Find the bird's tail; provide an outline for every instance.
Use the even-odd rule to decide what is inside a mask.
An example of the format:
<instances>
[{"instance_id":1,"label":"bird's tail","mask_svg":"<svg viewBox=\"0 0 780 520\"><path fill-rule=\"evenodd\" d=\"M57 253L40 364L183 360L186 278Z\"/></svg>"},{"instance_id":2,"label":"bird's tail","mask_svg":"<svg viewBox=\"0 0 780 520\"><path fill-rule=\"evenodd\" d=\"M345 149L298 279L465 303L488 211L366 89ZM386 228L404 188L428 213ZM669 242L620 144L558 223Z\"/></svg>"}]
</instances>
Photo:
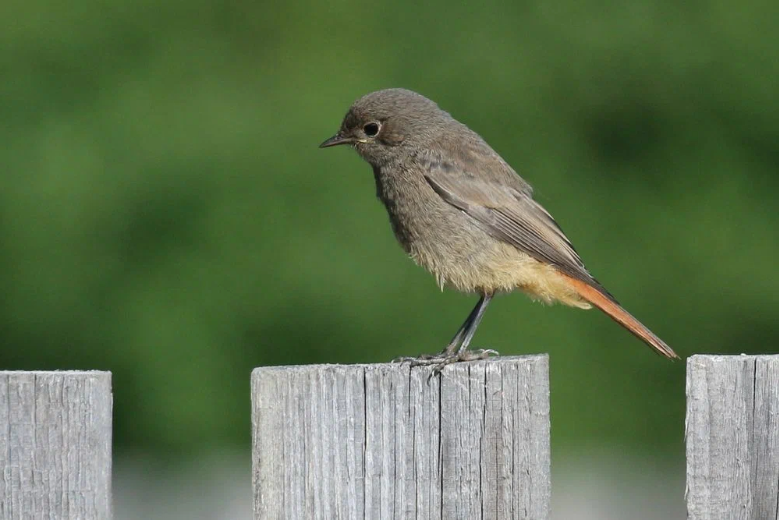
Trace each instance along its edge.
<instances>
[{"instance_id":1,"label":"bird's tail","mask_svg":"<svg viewBox=\"0 0 780 520\"><path fill-rule=\"evenodd\" d=\"M678 355L662 340L613 300L591 285L561 273L581 297L595 306L634 335L643 341L658 353L668 358L679 359Z\"/></svg>"}]
</instances>

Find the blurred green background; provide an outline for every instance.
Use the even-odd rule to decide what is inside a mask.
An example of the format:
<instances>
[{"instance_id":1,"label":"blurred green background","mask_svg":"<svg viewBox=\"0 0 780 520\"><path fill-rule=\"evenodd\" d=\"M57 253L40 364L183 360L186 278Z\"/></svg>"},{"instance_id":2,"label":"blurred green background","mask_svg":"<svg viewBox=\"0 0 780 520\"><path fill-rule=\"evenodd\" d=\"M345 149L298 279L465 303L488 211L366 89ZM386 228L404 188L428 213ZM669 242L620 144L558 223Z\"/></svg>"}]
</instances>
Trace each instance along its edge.
<instances>
[{"instance_id":1,"label":"blurred green background","mask_svg":"<svg viewBox=\"0 0 780 520\"><path fill-rule=\"evenodd\" d=\"M318 150L317 145L335 132L352 100L372 90L398 85L420 91L479 133L536 189L536 196L562 225L594 275L632 312L682 354L777 352L778 324L778 90L777 3L763 0L680 2L533 1L503 4L331 2L85 1L73 4L39 0L0 4L0 369L102 369L114 372L116 454L147 453L161 466L225 447L249 451L249 373L256 365L377 362L441 349L472 307L476 298L438 290L432 278L406 258L393 238L369 168L350 149ZM549 352L554 464L596 448L643 456L683 468L684 364L664 361L600 313L541 306L516 293L494 301L473 344L511 354Z\"/></svg>"}]
</instances>

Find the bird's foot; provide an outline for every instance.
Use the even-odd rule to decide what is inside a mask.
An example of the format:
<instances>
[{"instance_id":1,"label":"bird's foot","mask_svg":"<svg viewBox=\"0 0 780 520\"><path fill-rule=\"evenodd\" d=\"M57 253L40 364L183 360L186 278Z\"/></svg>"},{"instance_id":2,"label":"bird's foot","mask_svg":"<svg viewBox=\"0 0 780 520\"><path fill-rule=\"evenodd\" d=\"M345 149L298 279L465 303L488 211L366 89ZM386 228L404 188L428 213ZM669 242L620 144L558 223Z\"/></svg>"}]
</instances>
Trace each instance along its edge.
<instances>
[{"instance_id":1,"label":"bird's foot","mask_svg":"<svg viewBox=\"0 0 780 520\"><path fill-rule=\"evenodd\" d=\"M459 353L442 352L434 355L425 354L418 357L402 357L394 359L393 362L397 362L401 363L408 362L412 366L432 366L433 370L431 376L439 374L447 365L458 362L473 361L487 359L492 355L499 355L498 352L492 349L477 349L473 350L465 350Z\"/></svg>"}]
</instances>

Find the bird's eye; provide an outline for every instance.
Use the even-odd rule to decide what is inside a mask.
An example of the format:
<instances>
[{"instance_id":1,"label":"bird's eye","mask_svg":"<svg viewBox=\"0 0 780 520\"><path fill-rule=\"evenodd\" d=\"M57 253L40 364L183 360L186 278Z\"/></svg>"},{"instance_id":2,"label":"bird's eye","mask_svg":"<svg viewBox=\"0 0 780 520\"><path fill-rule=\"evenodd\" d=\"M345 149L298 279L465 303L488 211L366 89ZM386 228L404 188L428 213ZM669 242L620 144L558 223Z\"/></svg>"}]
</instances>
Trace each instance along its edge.
<instances>
[{"instance_id":1,"label":"bird's eye","mask_svg":"<svg viewBox=\"0 0 780 520\"><path fill-rule=\"evenodd\" d=\"M372 122L364 125L363 130L366 136L371 137L376 136L379 132L380 128L380 124L376 122Z\"/></svg>"}]
</instances>

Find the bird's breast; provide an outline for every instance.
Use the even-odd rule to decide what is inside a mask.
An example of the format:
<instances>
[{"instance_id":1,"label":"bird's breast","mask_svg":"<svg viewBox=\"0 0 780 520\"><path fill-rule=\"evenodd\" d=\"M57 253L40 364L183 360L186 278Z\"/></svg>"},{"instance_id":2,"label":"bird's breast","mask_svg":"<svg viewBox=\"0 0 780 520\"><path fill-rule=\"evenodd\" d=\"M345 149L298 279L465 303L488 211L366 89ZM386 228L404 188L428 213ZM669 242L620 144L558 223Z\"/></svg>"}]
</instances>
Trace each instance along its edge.
<instances>
[{"instance_id":1,"label":"bird's breast","mask_svg":"<svg viewBox=\"0 0 780 520\"><path fill-rule=\"evenodd\" d=\"M382 201L387 211L395 236L407 252L411 254L418 248L427 245L434 241L435 235L447 227L454 225L446 217L446 205L431 188L425 180L423 172L411 171L407 168L374 169L378 199Z\"/></svg>"},{"instance_id":2,"label":"bird's breast","mask_svg":"<svg viewBox=\"0 0 780 520\"><path fill-rule=\"evenodd\" d=\"M439 285L452 285L461 290L475 291L480 284L479 271L484 272L499 246L496 240L489 236L466 214L445 202L430 186L425 179L423 171L393 169L391 173L375 168L377 195L386 207L394 234L404 249L415 262L435 275Z\"/></svg>"}]
</instances>

